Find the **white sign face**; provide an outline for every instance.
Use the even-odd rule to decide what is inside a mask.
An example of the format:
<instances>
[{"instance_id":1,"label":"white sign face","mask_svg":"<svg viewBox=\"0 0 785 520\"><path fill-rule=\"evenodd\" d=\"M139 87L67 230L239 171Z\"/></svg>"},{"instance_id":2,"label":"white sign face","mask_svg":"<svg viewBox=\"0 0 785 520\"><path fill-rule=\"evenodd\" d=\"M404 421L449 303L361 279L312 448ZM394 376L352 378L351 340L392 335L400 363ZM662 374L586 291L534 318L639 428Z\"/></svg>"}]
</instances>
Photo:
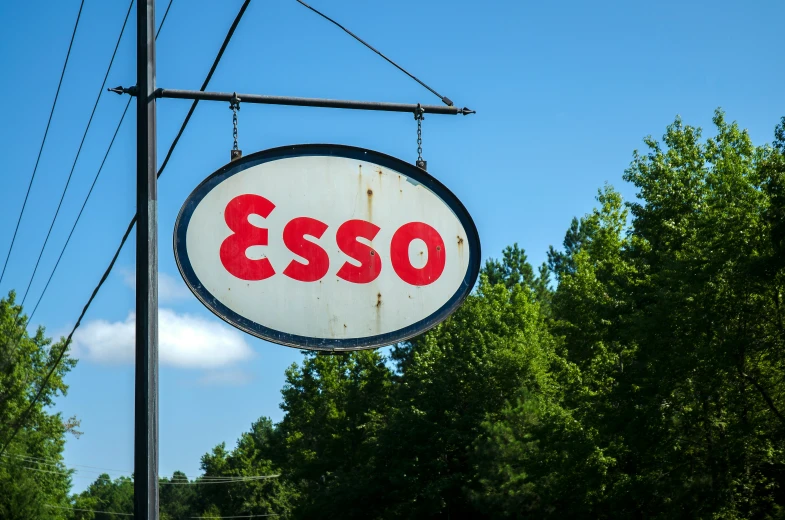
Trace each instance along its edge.
<instances>
[{"instance_id":1,"label":"white sign face","mask_svg":"<svg viewBox=\"0 0 785 520\"><path fill-rule=\"evenodd\" d=\"M277 343L313 350L352 350L389 345L421 333L439 323L453 312L470 292L479 273L480 249L476 228L464 207L446 188L421 169L394 158L363 149L332 145L298 145L260 152L232 162L205 180L186 200L175 226L175 256L184 279L196 296L218 316L246 332Z\"/></svg>"}]
</instances>

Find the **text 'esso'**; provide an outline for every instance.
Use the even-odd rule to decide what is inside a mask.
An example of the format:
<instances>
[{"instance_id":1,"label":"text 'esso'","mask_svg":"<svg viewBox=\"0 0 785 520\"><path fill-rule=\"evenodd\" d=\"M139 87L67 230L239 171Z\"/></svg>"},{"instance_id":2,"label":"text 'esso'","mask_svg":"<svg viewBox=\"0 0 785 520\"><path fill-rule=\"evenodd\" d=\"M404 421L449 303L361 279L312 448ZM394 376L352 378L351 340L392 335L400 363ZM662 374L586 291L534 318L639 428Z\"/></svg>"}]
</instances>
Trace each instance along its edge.
<instances>
[{"instance_id":1,"label":"text 'esso'","mask_svg":"<svg viewBox=\"0 0 785 520\"><path fill-rule=\"evenodd\" d=\"M275 204L259 194L242 194L231 199L224 211L224 219L232 233L221 244L219 253L222 265L232 276L247 281L261 281L276 275L281 266L273 266L269 258L252 259L246 254L249 247L268 245L270 230L250 224L249 217L256 214L265 220L275 209ZM393 270L402 281L413 286L425 286L437 281L444 271L446 259L444 241L435 228L423 222L410 222L400 226L393 234L387 257ZM307 261L292 260L281 271L282 275L300 282L315 282L327 275L331 268L329 254L320 245L304 237L309 236L318 241L330 225L314 218L302 216L291 219L281 231L283 242L288 250ZM361 238L372 241L382 228L371 222L360 219L351 219L340 224L336 233L336 244L340 250L361 265L344 262L335 271L336 277L352 283L366 284L374 281L380 274L386 261L376 249L356 239ZM409 246L415 240L421 240L427 248L427 260L422 267L414 267L409 256Z\"/></svg>"}]
</instances>

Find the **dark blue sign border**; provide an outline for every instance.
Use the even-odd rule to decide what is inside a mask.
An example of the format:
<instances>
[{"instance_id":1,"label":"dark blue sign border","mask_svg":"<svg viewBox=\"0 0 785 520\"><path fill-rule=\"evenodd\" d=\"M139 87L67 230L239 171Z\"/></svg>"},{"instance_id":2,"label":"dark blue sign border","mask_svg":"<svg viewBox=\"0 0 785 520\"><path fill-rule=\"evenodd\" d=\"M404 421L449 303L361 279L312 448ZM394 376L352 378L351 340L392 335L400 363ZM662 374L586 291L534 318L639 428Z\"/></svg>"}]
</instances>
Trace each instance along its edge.
<instances>
[{"instance_id":1,"label":"dark blue sign border","mask_svg":"<svg viewBox=\"0 0 785 520\"><path fill-rule=\"evenodd\" d=\"M396 158L374 151L343 145L317 144L306 144L275 148L247 155L226 165L208 177L189 195L181 209L176 221L174 231L174 253L178 268L185 282L197 298L216 315L228 323L250 334L272 342L301 349L324 351L349 351L376 348L397 343L423 333L443 321L459 307L472 290L479 274L481 253L479 236L473 220L459 199L442 184L422 169ZM228 178L249 168L267 162L301 156L332 156L371 162L402 174L426 186L451 208L467 233L469 264L460 287L442 307L427 317L402 329L380 335L346 339L319 338L295 335L275 330L250 320L228 308L203 286L193 270L186 248L186 233L195 208L212 189Z\"/></svg>"}]
</instances>

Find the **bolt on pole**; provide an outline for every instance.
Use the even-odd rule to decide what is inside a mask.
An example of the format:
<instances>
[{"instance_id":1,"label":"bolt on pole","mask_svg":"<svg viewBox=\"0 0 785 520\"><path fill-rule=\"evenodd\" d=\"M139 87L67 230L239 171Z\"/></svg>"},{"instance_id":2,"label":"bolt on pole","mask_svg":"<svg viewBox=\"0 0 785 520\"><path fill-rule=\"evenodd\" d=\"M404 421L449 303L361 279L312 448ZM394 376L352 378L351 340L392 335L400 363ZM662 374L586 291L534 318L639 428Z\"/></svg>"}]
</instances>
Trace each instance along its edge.
<instances>
[{"instance_id":1,"label":"bolt on pole","mask_svg":"<svg viewBox=\"0 0 785 520\"><path fill-rule=\"evenodd\" d=\"M158 341L157 194L156 105L155 88L155 0L137 0L137 193L136 294L135 359L134 480L134 516L136 520L159 520L158 486Z\"/></svg>"}]
</instances>

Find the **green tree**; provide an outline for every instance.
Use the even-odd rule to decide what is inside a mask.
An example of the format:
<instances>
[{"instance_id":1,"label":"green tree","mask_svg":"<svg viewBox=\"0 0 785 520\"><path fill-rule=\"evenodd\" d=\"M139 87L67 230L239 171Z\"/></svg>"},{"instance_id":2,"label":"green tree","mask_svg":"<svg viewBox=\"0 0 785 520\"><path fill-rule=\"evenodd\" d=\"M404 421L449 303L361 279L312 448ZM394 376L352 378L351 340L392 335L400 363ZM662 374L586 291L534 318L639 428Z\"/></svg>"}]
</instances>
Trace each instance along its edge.
<instances>
[{"instance_id":1,"label":"green tree","mask_svg":"<svg viewBox=\"0 0 785 520\"><path fill-rule=\"evenodd\" d=\"M547 262L541 265L536 275L532 266L528 261L525 251L516 243L511 246L507 246L502 253L502 259L487 259L482 271L487 278L488 283L492 285L501 284L510 289L516 285L520 285L532 291L535 300L540 304L543 311L547 313L550 307L552 291L549 285L550 277L550 272Z\"/></svg>"},{"instance_id":2,"label":"green tree","mask_svg":"<svg viewBox=\"0 0 785 520\"><path fill-rule=\"evenodd\" d=\"M561 516L595 518L782 518L784 470L785 349L782 323L783 264L783 123L776 129L774 146L754 146L745 132L717 111L714 118L717 135L702 142L700 130L677 121L668 127L662 143L647 137L648 154L636 154L624 177L638 188L639 202L629 204L630 223L620 196L608 187L600 193L598 210L573 223L565 238L563 252L550 251L550 264L559 282L552 304L552 328L566 370L554 373L563 386L561 406L529 394L507 407L502 421L486 423L487 441L481 446L484 497L503 516Z\"/></svg>"},{"instance_id":3,"label":"green tree","mask_svg":"<svg viewBox=\"0 0 785 520\"><path fill-rule=\"evenodd\" d=\"M386 466L376 469L389 491L379 516L416 518L465 516L484 517L483 509L475 509L472 494L480 488L473 445L482 433L483 422L499 420L505 406L525 389L551 398L559 392L549 373L556 362L553 342L545 324L545 317L529 286L503 279L492 286L484 272L478 291L469 297L455 314L435 329L397 348L394 354L398 369L395 399L389 426L384 432L383 454ZM505 270L515 279L520 281L515 269Z\"/></svg>"},{"instance_id":4,"label":"green tree","mask_svg":"<svg viewBox=\"0 0 785 520\"><path fill-rule=\"evenodd\" d=\"M286 371L287 382L282 392L283 398L282 409L287 413L279 426L281 456L280 463L285 469L285 477L297 485L302 494L296 509L297 516L303 518L320 518L327 517L360 518L367 517L366 510L370 496L375 496L381 492L374 480L379 446L379 432L384 429L389 411L392 372L385 363L384 357L377 351L362 351L351 353L327 354L308 353L300 367L294 365Z\"/></svg>"},{"instance_id":5,"label":"green tree","mask_svg":"<svg viewBox=\"0 0 785 520\"><path fill-rule=\"evenodd\" d=\"M264 515L273 515L286 516L290 513L294 489L291 483L280 476L281 470L272 460L276 432L271 421L267 418L262 418L252 424L250 431L241 435L234 450L230 452L226 450L225 444L218 445L212 451L202 457L201 465L204 475L196 480L198 492L194 502L195 506L188 511L201 511L207 517L211 511L221 513L213 516Z\"/></svg>"},{"instance_id":6,"label":"green tree","mask_svg":"<svg viewBox=\"0 0 785 520\"><path fill-rule=\"evenodd\" d=\"M68 514L64 508L69 506L70 473L62 463L62 452L67 431L75 431L79 421L64 421L61 416L48 410L58 395L66 395L67 388L62 378L75 365L75 361L66 354L50 378L48 384L44 385L45 376L64 347L63 341L54 344L45 336L43 327L39 327L33 336L27 332L27 318L15 300L15 295L12 291L6 298L0 299L0 454L0 518L11 520L36 518L47 519L65 518ZM40 390L40 396L35 405L31 404Z\"/></svg>"},{"instance_id":7,"label":"green tree","mask_svg":"<svg viewBox=\"0 0 785 520\"><path fill-rule=\"evenodd\" d=\"M646 506L652 516L688 515L694 517L750 518L774 515L781 506L783 465L785 388L783 384L783 337L778 318L778 301L782 292L782 269L778 264L771 226L772 199L769 187L776 182L778 152L770 146L754 147L748 134L717 111L713 119L718 134L702 143L700 129L683 125L679 118L668 128L661 144L648 137L648 154L636 154L625 178L637 186L642 203L630 204L634 224L628 256L637 273L632 294L633 309L627 329L637 344L636 359L626 377L636 386L620 389L628 400L634 396L635 413L628 413L629 466L637 471L627 496L640 497L627 508Z\"/></svg>"},{"instance_id":8,"label":"green tree","mask_svg":"<svg viewBox=\"0 0 785 520\"><path fill-rule=\"evenodd\" d=\"M615 407L610 394L616 383L616 376L630 356L629 348L617 338L617 332L627 306L621 290L630 271L622 259L626 215L621 197L608 186L599 193L600 207L580 220L574 219L565 239L565 253L551 251L549 257L559 284L552 298L550 320L539 325L555 336L548 376L555 382L557 392L546 393L530 386L523 386L505 402L499 416L489 416L483 423L483 436L476 441L480 488L473 493L475 502L493 517L547 517L598 518L596 507L604 502L609 473L616 463L596 424L597 415Z\"/></svg>"},{"instance_id":9,"label":"green tree","mask_svg":"<svg viewBox=\"0 0 785 520\"><path fill-rule=\"evenodd\" d=\"M120 477L112 480L108 474L101 474L85 491L73 497L74 516L75 520L112 520L117 518L117 514L134 514L134 503L133 480L129 477Z\"/></svg>"},{"instance_id":10,"label":"green tree","mask_svg":"<svg viewBox=\"0 0 785 520\"><path fill-rule=\"evenodd\" d=\"M159 488L160 520L186 520L196 516L197 485L193 484L183 472L175 471L170 478L164 478L159 480Z\"/></svg>"}]
</instances>

